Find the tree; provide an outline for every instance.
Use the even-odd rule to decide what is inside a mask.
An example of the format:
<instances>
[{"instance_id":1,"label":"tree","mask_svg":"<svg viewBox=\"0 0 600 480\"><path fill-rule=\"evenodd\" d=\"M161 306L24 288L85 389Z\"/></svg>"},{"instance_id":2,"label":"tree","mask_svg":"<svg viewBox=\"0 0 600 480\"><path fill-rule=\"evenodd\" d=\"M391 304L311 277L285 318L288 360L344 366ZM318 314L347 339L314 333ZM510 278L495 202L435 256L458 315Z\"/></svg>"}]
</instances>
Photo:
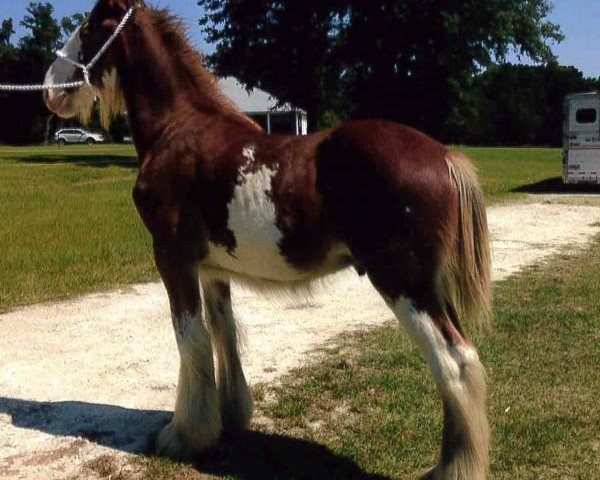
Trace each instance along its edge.
<instances>
[{"instance_id":1,"label":"tree","mask_svg":"<svg viewBox=\"0 0 600 480\"><path fill-rule=\"evenodd\" d=\"M339 116L380 117L406 122L443 138L452 138L461 127L461 120L469 103L465 96L476 73L498 61L502 61L512 49L536 62L545 63L555 60L548 43L562 40L559 27L546 20L551 8L548 0L419 0L312 0L283 2L278 0L198 0L205 13L200 22L209 41L217 44L217 51L208 59L218 73L237 76L250 86L263 86L281 99L304 106L316 117L331 109Z\"/></svg>"},{"instance_id":2,"label":"tree","mask_svg":"<svg viewBox=\"0 0 600 480\"><path fill-rule=\"evenodd\" d=\"M30 52L35 51L39 52L50 57L60 47L61 29L57 20L53 18L54 7L49 3L30 3L26 10L28 12L21 22L23 27L30 31L30 34L24 37L20 41L20 46L22 50Z\"/></svg>"},{"instance_id":3,"label":"tree","mask_svg":"<svg viewBox=\"0 0 600 480\"><path fill-rule=\"evenodd\" d=\"M506 145L547 145L560 146L562 141L563 104L565 96L570 93L600 89L600 80L585 78L581 72L573 67L564 67L553 65L543 67L505 64L491 68L476 78L472 97L477 99L476 115L469 119L462 136L468 143Z\"/></svg>"},{"instance_id":4,"label":"tree","mask_svg":"<svg viewBox=\"0 0 600 480\"><path fill-rule=\"evenodd\" d=\"M15 33L13 27L13 22L11 18L3 20L2 24L0 28L0 47L5 47L10 45L11 36Z\"/></svg>"},{"instance_id":5,"label":"tree","mask_svg":"<svg viewBox=\"0 0 600 480\"><path fill-rule=\"evenodd\" d=\"M89 12L84 13L77 13L73 15L65 17L61 20L61 29L64 41L66 41L85 20L89 16Z\"/></svg>"},{"instance_id":6,"label":"tree","mask_svg":"<svg viewBox=\"0 0 600 480\"><path fill-rule=\"evenodd\" d=\"M234 1L200 0L199 5L206 8L207 13L201 21L207 34L209 41L217 43L217 52L208 59L219 74L237 76L250 87L260 87L274 94L282 100L307 109L311 125L327 110L339 110L337 85L343 66L331 61L339 38L340 16L343 2L339 2L340 10L333 8L333 1L313 0L286 2L259 0Z\"/></svg>"},{"instance_id":7,"label":"tree","mask_svg":"<svg viewBox=\"0 0 600 480\"><path fill-rule=\"evenodd\" d=\"M0 83L5 83L11 81L13 78L15 68L17 65L17 53L15 48L10 42L11 37L14 33L12 19L4 19L0 28ZM11 110L6 109L6 101L9 96L5 93L0 93L0 117L4 112L8 112ZM0 130L0 141L3 140L6 127L3 126Z\"/></svg>"},{"instance_id":8,"label":"tree","mask_svg":"<svg viewBox=\"0 0 600 480\"><path fill-rule=\"evenodd\" d=\"M30 32L20 39L17 47L14 51L15 57L13 62L3 78L17 84L38 83L44 78L45 72L55 57L54 52L60 46L61 32L58 22L53 18L53 6L48 3L30 3L25 16L20 23ZM38 91L29 93L13 93L3 96L1 108L4 118L2 132L3 141L7 141L11 143L30 143L43 138L48 118L48 112Z\"/></svg>"},{"instance_id":9,"label":"tree","mask_svg":"<svg viewBox=\"0 0 600 480\"><path fill-rule=\"evenodd\" d=\"M11 18L3 20L0 29L0 78L7 78L5 77L14 65L15 55L15 47L10 43L11 36L15 33L13 27L13 22Z\"/></svg>"},{"instance_id":10,"label":"tree","mask_svg":"<svg viewBox=\"0 0 600 480\"><path fill-rule=\"evenodd\" d=\"M84 15L77 14L59 21L53 17L54 9L50 3L29 3L26 14L20 24L28 30L27 35L20 39L16 47L10 42L13 32L13 19L4 20L0 29L0 79L2 83L11 83L24 84L41 82L49 66L55 59L55 51L62 46L70 34L85 19ZM42 100L42 95L38 92L30 93L13 93L0 95L0 120L2 124L0 131L0 142L15 143L30 143L42 140L52 119Z\"/></svg>"}]
</instances>

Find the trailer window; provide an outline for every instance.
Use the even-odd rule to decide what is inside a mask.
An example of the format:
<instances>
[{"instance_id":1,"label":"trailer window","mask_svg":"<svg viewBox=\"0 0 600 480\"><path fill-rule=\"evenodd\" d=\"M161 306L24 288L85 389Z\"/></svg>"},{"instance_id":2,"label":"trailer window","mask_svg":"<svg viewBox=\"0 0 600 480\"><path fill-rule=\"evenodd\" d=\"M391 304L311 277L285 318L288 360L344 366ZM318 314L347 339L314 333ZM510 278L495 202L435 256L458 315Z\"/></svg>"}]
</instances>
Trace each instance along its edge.
<instances>
[{"instance_id":1,"label":"trailer window","mask_svg":"<svg viewBox=\"0 0 600 480\"><path fill-rule=\"evenodd\" d=\"M596 123L597 119L597 110L593 108L588 108L584 109L578 109L576 112L576 122L580 124L591 124Z\"/></svg>"}]
</instances>

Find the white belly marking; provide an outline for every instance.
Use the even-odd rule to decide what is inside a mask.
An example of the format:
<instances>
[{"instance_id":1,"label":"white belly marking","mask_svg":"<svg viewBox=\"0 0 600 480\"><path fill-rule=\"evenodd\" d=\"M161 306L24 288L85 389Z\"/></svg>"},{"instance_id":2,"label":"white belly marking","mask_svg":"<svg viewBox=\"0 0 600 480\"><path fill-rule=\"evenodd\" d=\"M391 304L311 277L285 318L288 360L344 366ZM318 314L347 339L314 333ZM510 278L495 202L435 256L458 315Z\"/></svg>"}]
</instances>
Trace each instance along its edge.
<instances>
[{"instance_id":1,"label":"white belly marking","mask_svg":"<svg viewBox=\"0 0 600 480\"><path fill-rule=\"evenodd\" d=\"M243 155L247 162L240 170L240 175L232 199L228 205L228 228L233 232L236 239L236 248L231 256L224 247L211 244L208 260L209 263L234 272L271 280L292 281L304 276L287 262L280 252L279 243L283 235L277 226L277 217L275 207L271 197L272 187L272 179L278 167L269 167L262 165L258 168L254 165L255 146L246 146L243 151Z\"/></svg>"}]
</instances>

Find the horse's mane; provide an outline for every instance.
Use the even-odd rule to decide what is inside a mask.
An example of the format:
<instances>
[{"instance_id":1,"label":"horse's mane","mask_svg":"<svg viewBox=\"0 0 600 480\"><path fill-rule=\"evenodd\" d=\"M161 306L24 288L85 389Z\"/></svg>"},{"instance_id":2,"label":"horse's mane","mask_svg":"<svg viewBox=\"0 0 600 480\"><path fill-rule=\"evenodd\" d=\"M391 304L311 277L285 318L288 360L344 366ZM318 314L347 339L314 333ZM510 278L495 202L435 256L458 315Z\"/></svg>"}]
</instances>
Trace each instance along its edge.
<instances>
[{"instance_id":1,"label":"horse's mane","mask_svg":"<svg viewBox=\"0 0 600 480\"><path fill-rule=\"evenodd\" d=\"M173 57L175 68L179 68L190 84L190 93L192 100L204 109L216 113L220 113L241 124L262 130L259 125L240 111L236 104L221 92L219 88L217 78L210 73L205 66L203 56L194 48L189 40L185 23L182 19L172 14L168 9L158 10L145 9L145 13L155 31ZM126 110L126 104L115 69L105 72L102 79L103 89L99 106L101 124L108 130L114 118ZM92 112L94 101L94 97L91 90L85 89L80 97L78 103L75 107L79 118L84 123L88 122Z\"/></svg>"},{"instance_id":2,"label":"horse's mane","mask_svg":"<svg viewBox=\"0 0 600 480\"><path fill-rule=\"evenodd\" d=\"M168 9L148 10L152 22L168 49L176 55L181 65L185 66L189 75L199 92L202 92L204 99L208 100L216 109L230 113L243 115L236 105L220 91L216 77L208 71L205 65L204 57L192 46L185 23L181 18L175 15Z\"/></svg>"}]
</instances>

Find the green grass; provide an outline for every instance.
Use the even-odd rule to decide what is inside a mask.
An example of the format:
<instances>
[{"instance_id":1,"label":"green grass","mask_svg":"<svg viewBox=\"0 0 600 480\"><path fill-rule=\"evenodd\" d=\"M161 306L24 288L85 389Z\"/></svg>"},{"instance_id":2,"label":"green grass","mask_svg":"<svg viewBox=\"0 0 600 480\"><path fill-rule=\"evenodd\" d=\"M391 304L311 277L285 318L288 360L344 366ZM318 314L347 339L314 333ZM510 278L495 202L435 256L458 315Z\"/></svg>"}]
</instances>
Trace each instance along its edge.
<instances>
[{"instance_id":1,"label":"green grass","mask_svg":"<svg viewBox=\"0 0 600 480\"><path fill-rule=\"evenodd\" d=\"M562 150L546 148L488 148L460 147L458 149L472 158L478 167L484 191L489 201L494 202L504 200L515 199L522 196L529 191L537 191L547 189L561 189L562 161Z\"/></svg>"},{"instance_id":2,"label":"green grass","mask_svg":"<svg viewBox=\"0 0 600 480\"><path fill-rule=\"evenodd\" d=\"M0 243L2 250L0 257L0 310L24 304L67 297L81 293L150 280L156 277L151 255L150 239L137 215L131 199L131 192L137 169L135 153L131 146L75 146L63 149L39 147L27 148L0 147Z\"/></svg>"},{"instance_id":3,"label":"green grass","mask_svg":"<svg viewBox=\"0 0 600 480\"><path fill-rule=\"evenodd\" d=\"M98 145L94 146L71 146L59 151L56 147L34 147L28 148L0 147L0 236L3 251L0 257L0 311L21 305L60 298L158 278L152 262L149 237L139 219L131 199L131 192L137 169L133 146ZM524 195L515 191L526 185L534 184L560 175L560 151L549 149L511 149L463 148L475 161L480 169L484 188L491 202Z\"/></svg>"}]
</instances>

